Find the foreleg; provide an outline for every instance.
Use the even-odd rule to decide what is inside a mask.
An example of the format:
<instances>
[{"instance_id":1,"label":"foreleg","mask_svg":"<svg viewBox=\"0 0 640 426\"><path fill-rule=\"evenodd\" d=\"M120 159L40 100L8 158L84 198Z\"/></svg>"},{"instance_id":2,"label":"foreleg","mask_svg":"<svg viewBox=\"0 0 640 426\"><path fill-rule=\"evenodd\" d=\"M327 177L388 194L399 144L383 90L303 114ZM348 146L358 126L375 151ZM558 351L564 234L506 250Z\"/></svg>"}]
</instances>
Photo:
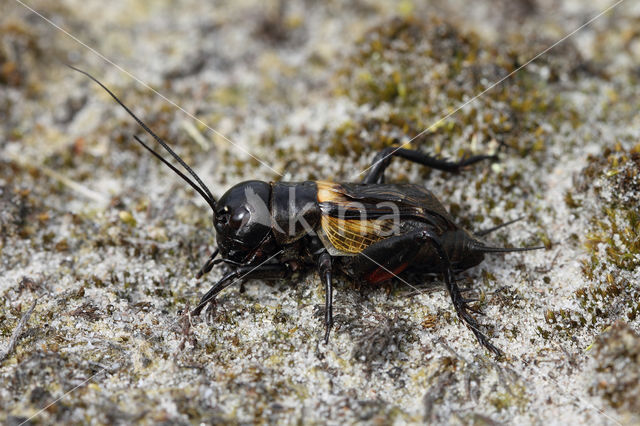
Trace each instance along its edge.
<instances>
[{"instance_id":1,"label":"foreleg","mask_svg":"<svg viewBox=\"0 0 640 426\"><path fill-rule=\"evenodd\" d=\"M267 264L258 266L241 266L225 275L217 282L210 289L201 299L199 303L191 314L194 316L198 316L206 305L215 299L216 295L229 286L235 283L254 278L267 279L274 279L285 278L290 272L290 267L286 264Z\"/></svg>"}]
</instances>

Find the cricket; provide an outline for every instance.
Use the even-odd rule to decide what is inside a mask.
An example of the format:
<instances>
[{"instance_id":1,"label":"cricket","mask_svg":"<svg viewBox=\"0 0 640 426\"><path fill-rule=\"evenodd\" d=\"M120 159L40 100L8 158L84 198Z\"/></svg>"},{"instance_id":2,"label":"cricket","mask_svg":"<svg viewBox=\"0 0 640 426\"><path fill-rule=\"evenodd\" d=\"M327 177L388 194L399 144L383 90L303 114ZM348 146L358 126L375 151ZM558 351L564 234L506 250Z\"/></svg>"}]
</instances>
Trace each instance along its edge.
<instances>
[{"instance_id":1,"label":"cricket","mask_svg":"<svg viewBox=\"0 0 640 426\"><path fill-rule=\"evenodd\" d=\"M89 73L70 66L102 87L186 172L188 176L137 136L133 138L187 183L205 200L212 210L217 247L196 275L199 279L219 264L229 269L201 299L190 314L197 316L208 306L214 306L218 294L231 285L254 279L272 280L286 278L295 271L316 270L323 284L325 293L324 340L327 344L333 324L333 278L336 273L343 273L350 279L374 285L393 279L402 279L403 274L441 274L458 318L471 330L481 345L497 356L502 356L502 351L491 342L472 313L480 313L470 304L478 300L464 297L456 281L458 274L481 263L485 254L537 250L544 246L513 248L491 246L482 240L484 236L517 220L507 222L487 230L471 232L460 227L433 193L420 185L408 183L386 183L384 174L392 159L396 157L441 171L457 173L480 161L497 161L496 155L475 155L456 161L441 159L416 150L388 147L378 152L362 181L355 183L322 181L284 182L244 181L232 187L217 200L198 175L109 89Z\"/></svg>"}]
</instances>

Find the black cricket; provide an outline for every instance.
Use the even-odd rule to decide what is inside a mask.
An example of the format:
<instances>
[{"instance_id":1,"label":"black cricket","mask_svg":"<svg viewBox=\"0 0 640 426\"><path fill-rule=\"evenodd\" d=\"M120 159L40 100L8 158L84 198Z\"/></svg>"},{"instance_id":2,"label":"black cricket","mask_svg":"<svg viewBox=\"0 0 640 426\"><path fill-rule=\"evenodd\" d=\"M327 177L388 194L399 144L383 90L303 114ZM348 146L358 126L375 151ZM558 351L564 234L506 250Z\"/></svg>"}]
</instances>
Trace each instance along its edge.
<instances>
[{"instance_id":1,"label":"black cricket","mask_svg":"<svg viewBox=\"0 0 640 426\"><path fill-rule=\"evenodd\" d=\"M461 228L432 193L419 185L385 183L384 171L395 156L439 170L454 173L483 160L497 160L493 155L472 156L456 162L440 159L415 150L390 147L378 152L362 183L337 183L321 181L291 182L267 182L252 180L236 184L217 201L198 176L180 157L105 86L87 72L70 66L98 84L192 176L193 181L135 135L134 139L189 184L212 208L217 247L197 274L198 278L207 273L217 264L224 263L230 269L201 299L191 315L197 316L209 304L214 305L217 294L232 284L254 278L265 279L281 279L298 270L316 269L324 285L325 295L325 342L328 342L333 320L332 276L338 271L355 280L376 284L405 275L441 274L459 319L468 326L482 345L499 357L502 353L480 329L480 325L470 312L478 312L468 304L476 300L464 298L456 282L456 274L481 263L486 253L500 253L538 249L543 247L508 248L487 246L480 237L516 221L511 221L483 231L472 233Z\"/></svg>"}]
</instances>

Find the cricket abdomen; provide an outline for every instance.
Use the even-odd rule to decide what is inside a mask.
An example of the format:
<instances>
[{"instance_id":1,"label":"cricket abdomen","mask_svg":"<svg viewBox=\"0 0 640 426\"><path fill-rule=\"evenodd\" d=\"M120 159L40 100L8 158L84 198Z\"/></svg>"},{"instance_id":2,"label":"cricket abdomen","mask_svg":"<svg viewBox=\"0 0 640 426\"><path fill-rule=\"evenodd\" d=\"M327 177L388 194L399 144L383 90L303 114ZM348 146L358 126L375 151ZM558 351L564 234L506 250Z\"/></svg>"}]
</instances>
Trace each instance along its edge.
<instances>
[{"instance_id":1,"label":"cricket abdomen","mask_svg":"<svg viewBox=\"0 0 640 426\"><path fill-rule=\"evenodd\" d=\"M465 270L480 264L484 258L483 252L473 248L473 243L477 243L477 240L466 231L461 229L450 231L442 235L442 243L454 270Z\"/></svg>"},{"instance_id":2,"label":"cricket abdomen","mask_svg":"<svg viewBox=\"0 0 640 426\"><path fill-rule=\"evenodd\" d=\"M476 241L469 233L461 229L456 230L447 231L441 235L439 239L453 269L457 271L465 270L480 264L484 258L484 254L472 247L472 243ZM416 271L434 273L438 273L442 271L442 260L433 244L427 242L421 246L418 253L411 262L410 268Z\"/></svg>"}]
</instances>

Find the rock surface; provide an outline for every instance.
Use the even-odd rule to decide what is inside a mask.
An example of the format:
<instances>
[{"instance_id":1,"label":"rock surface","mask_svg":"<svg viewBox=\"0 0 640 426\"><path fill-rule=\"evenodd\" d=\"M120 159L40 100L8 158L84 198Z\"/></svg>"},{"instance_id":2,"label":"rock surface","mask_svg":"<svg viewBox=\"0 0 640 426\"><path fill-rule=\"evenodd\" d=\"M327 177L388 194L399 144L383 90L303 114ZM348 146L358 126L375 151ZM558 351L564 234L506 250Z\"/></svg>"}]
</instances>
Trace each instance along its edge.
<instances>
[{"instance_id":1,"label":"rock surface","mask_svg":"<svg viewBox=\"0 0 640 426\"><path fill-rule=\"evenodd\" d=\"M549 51L544 50L608 7L612 3L541 0L454 2L225 2L214 7L206 2L66 2L30 1L27 6L13 0L0 4L0 356L0 421L5 424L38 423L196 422L465 423L633 424L639 422L640 318L640 3L627 0ZM481 320L506 356L495 360L457 319L439 279L364 288L339 278L334 292L336 327L329 345L321 344L323 288L313 273L274 283L254 281L222 293L211 319L181 316L223 271L217 269L199 281L193 277L215 244L208 206L190 189L134 142L133 134L151 140L101 89L64 63L88 70L113 90L199 173L217 197L241 179L355 181L380 148L413 139L410 146L450 158L499 151L500 162L480 165L454 176L397 161L389 168L392 180L421 183L431 188L466 229L482 229L520 216L525 219L490 236L494 245L546 245L546 250L491 256L461 277L480 297ZM541 52L541 57L510 75Z\"/></svg>"}]
</instances>

